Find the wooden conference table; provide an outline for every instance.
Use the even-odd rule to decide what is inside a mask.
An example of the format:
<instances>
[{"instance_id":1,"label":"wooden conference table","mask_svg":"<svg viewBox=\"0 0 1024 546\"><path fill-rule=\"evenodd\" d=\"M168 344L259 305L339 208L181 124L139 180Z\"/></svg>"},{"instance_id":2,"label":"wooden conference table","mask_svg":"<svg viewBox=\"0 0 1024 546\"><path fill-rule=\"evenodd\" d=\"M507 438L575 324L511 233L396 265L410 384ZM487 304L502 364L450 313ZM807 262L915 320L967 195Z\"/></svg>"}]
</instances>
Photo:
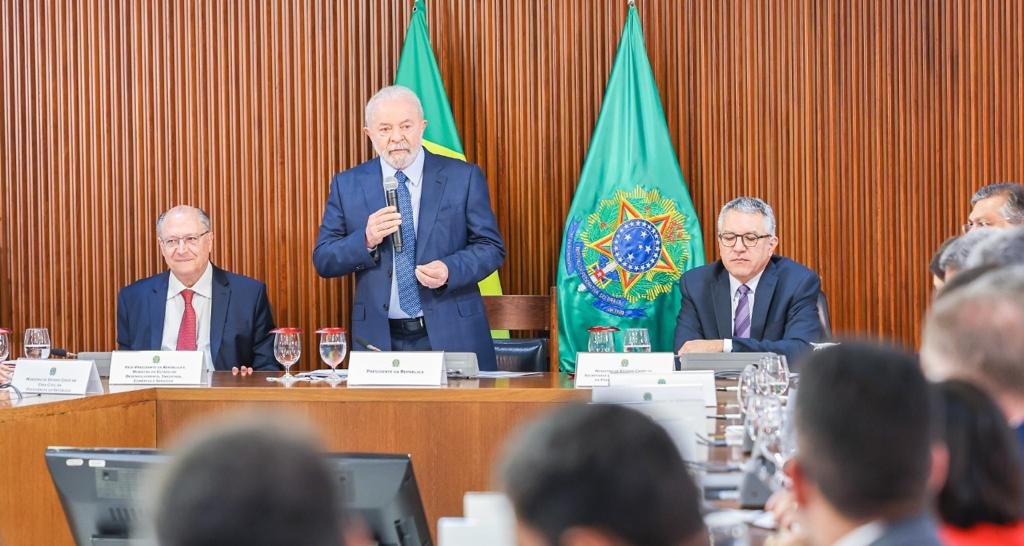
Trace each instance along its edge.
<instances>
[{"instance_id":1,"label":"wooden conference table","mask_svg":"<svg viewBox=\"0 0 1024 546\"><path fill-rule=\"evenodd\" d=\"M196 423L246 408L285 413L310 422L319 430L328 450L411 454L415 473L433 534L439 516L462 516L462 496L467 491L491 489L491 470L509 433L523 422L550 406L576 400L590 400L589 389L574 390L569 376L548 374L514 379L458 380L440 388L357 388L301 383L288 388L266 381L267 372L241 377L218 371L209 387L174 387L110 389L104 394L77 397L28 395L19 403L0 390L0 465L0 534L6 546L57 546L74 544L42 454L47 446L167 448L180 432Z\"/></svg>"}]
</instances>

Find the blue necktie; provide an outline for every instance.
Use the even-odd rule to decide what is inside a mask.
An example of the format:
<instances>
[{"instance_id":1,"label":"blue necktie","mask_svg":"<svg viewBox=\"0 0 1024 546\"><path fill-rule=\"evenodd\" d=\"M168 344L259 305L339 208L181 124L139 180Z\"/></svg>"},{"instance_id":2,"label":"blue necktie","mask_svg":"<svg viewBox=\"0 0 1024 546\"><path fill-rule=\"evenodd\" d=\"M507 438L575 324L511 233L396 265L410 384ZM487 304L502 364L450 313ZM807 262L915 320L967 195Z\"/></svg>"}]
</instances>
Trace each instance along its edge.
<instances>
[{"instance_id":1,"label":"blue necktie","mask_svg":"<svg viewBox=\"0 0 1024 546\"><path fill-rule=\"evenodd\" d=\"M399 209L402 214L401 229L402 239L402 252L395 252L395 271L401 309L411 317L417 317L421 312L421 304L415 272L416 237L413 214L413 208L410 191L407 186L409 179L400 169L394 174L399 183L397 190Z\"/></svg>"}]
</instances>

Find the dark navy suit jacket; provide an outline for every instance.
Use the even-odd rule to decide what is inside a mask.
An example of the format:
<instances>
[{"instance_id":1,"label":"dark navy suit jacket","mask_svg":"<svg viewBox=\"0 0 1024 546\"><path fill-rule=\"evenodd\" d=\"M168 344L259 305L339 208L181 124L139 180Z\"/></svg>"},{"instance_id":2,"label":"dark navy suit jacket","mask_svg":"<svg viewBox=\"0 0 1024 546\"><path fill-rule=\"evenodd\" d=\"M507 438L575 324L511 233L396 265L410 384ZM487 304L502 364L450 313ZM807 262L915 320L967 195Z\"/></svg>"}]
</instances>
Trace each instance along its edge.
<instances>
[{"instance_id":1,"label":"dark navy suit jacket","mask_svg":"<svg viewBox=\"0 0 1024 546\"><path fill-rule=\"evenodd\" d=\"M497 370L492 338L477 283L501 266L506 253L491 206L486 178L476 165L430 153L424 150L423 180L416 243L416 265L438 260L447 264L449 275L446 285L434 290L418 285L429 340L433 350L477 353L480 370ZM352 308L352 331L354 335L384 350L392 349L388 320L393 268L393 251L389 237L371 253L366 249L365 230L368 216L386 205L379 157L334 176L313 254L314 267L322 277L335 277L355 273L356 285ZM354 347L362 344L355 338Z\"/></svg>"},{"instance_id":2,"label":"dark navy suit jacket","mask_svg":"<svg viewBox=\"0 0 1024 546\"><path fill-rule=\"evenodd\" d=\"M274 322L264 283L244 276L228 272L213 266L212 284L213 290L210 331L210 348L215 370L230 370L233 366L248 365L258 370L271 371L280 369L273 354L273 336ZM170 271L134 282L119 291L117 309L117 341L120 350L161 350L169 277Z\"/></svg>"},{"instance_id":3,"label":"dark navy suit jacket","mask_svg":"<svg viewBox=\"0 0 1024 546\"><path fill-rule=\"evenodd\" d=\"M823 332L817 312L817 300L821 289L818 275L801 264L784 257L772 256L757 284L752 312L750 338L735 338L732 333L732 314L729 276L721 260L688 271L681 276L679 283L682 297L680 313L677 319L674 348L678 352L685 342L696 339L732 339L732 351L737 352L773 352L785 355L792 367L801 354L810 349L809 342L822 340Z\"/></svg>"}]
</instances>

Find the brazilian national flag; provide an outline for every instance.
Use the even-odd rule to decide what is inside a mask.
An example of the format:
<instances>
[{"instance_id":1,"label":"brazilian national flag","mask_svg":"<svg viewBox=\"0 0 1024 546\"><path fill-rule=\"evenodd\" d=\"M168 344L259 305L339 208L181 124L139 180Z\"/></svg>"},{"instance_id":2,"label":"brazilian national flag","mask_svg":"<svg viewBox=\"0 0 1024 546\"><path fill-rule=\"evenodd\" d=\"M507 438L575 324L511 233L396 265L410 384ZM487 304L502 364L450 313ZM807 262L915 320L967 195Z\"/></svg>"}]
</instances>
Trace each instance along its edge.
<instances>
[{"instance_id":1,"label":"brazilian national flag","mask_svg":"<svg viewBox=\"0 0 1024 546\"><path fill-rule=\"evenodd\" d=\"M566 222L558 271L559 345L561 370L574 371L577 352L587 351L589 326L646 327L649 331L653 351L672 351L675 321L681 303L677 282L683 272L705 262L700 226L673 148L645 46L636 6L630 5L599 115Z\"/></svg>"},{"instance_id":2,"label":"brazilian national flag","mask_svg":"<svg viewBox=\"0 0 1024 546\"><path fill-rule=\"evenodd\" d=\"M400 57L394 83L407 87L414 91L420 99L424 110L424 116L428 123L424 134L423 145L430 152L466 161L447 95L430 42L426 18L426 5L424 0L416 0ZM502 291L498 274L497 270L478 283L482 295L501 295ZM508 337L507 331L493 331L494 337Z\"/></svg>"}]
</instances>

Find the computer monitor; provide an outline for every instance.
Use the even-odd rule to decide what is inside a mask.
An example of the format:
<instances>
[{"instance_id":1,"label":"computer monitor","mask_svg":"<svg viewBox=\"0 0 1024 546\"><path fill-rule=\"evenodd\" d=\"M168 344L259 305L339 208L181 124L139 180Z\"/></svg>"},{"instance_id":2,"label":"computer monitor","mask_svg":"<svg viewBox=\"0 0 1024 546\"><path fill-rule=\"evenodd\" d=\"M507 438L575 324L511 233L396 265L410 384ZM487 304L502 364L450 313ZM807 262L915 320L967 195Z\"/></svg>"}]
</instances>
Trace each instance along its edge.
<instances>
[{"instance_id":1,"label":"computer monitor","mask_svg":"<svg viewBox=\"0 0 1024 546\"><path fill-rule=\"evenodd\" d=\"M143 486L150 470L169 461L170 455L151 449L101 449L51 447L46 450L45 457L73 536L77 546L156 546L155 539L145 534L151 517L144 512ZM334 453L326 455L349 514L363 519L378 543L384 546L433 546L409 455Z\"/></svg>"}]
</instances>

